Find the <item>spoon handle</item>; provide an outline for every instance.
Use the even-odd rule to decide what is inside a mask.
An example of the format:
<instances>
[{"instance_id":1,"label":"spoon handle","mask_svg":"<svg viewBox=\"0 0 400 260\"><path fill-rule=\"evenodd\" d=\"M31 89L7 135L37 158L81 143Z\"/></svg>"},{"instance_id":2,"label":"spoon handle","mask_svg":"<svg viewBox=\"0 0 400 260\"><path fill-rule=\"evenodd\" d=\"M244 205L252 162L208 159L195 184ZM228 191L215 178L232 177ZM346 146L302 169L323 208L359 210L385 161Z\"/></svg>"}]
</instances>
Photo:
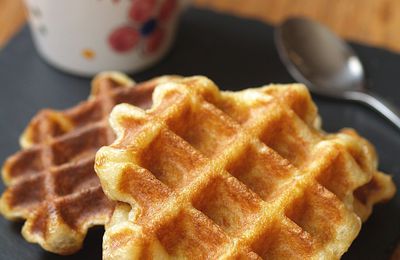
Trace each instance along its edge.
<instances>
[{"instance_id":1,"label":"spoon handle","mask_svg":"<svg viewBox=\"0 0 400 260\"><path fill-rule=\"evenodd\" d=\"M393 124L400 130L400 113L399 109L395 107L395 106L385 99L375 94L364 92L349 92L345 95L347 99L358 101L363 103L369 106L378 112Z\"/></svg>"}]
</instances>

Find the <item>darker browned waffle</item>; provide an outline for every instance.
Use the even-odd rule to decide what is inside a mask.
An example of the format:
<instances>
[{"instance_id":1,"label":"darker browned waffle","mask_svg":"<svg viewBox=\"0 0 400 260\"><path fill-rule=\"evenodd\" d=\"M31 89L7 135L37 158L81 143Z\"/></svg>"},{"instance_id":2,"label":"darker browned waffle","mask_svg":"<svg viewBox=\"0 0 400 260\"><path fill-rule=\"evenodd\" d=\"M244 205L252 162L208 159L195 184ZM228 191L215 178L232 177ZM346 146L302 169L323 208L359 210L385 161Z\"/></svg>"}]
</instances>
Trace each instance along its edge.
<instances>
[{"instance_id":1,"label":"darker browned waffle","mask_svg":"<svg viewBox=\"0 0 400 260\"><path fill-rule=\"evenodd\" d=\"M115 104L125 102L144 108L151 106L151 94L156 84L169 79L170 77L157 78L137 85L124 75L117 73L103 73L96 77L92 84L92 92L89 100L85 101L70 109L62 111L48 110L41 111L34 117L21 137L21 145L23 149L7 159L3 168L3 180L8 187L1 197L0 204L1 213L9 219L26 219L22 232L23 236L30 242L38 243L48 251L61 254L70 254L80 249L88 228L94 225L103 225L109 218L113 210L114 204L105 197L93 167L95 153L99 147L111 143L114 139L114 135L108 126L108 115Z\"/></svg>"}]
</instances>

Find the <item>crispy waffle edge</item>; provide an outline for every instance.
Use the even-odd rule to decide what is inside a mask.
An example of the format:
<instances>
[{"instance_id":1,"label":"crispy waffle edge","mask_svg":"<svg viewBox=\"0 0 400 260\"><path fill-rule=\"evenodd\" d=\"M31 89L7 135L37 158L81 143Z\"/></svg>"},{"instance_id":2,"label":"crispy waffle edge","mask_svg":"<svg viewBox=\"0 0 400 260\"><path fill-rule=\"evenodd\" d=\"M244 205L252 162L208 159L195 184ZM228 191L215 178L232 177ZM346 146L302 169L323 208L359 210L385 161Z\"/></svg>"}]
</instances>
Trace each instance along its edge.
<instances>
[{"instance_id":1,"label":"crispy waffle edge","mask_svg":"<svg viewBox=\"0 0 400 260\"><path fill-rule=\"evenodd\" d=\"M90 102L94 102L100 90L100 83L110 80L114 82L118 88L131 88L136 85L134 81L124 74L117 72L111 71L98 74L92 81L91 93L88 99L71 108L61 111L46 109L39 112L31 121L21 135L20 142L22 150L6 159L2 168L2 176L6 188L0 199L0 213L6 218L10 220L25 220L22 230L22 235L28 242L37 243L48 251L59 254L65 255L74 253L81 248L88 229L93 226L100 225L104 225L109 219L111 215L114 202L102 201L111 209L85 220L84 225L77 228L72 228L61 220L55 219L50 220L47 226L46 236L32 231L37 225L40 225L40 216L36 216L39 205L30 212L18 210L14 210L10 203L10 197L12 192L12 188L15 182L21 181L24 177L12 177L12 173L13 169L11 167L21 154L26 152L33 151L47 142L52 142L55 140L68 138L78 127L75 127L65 114L76 114L80 108ZM41 123L42 117L55 121L60 129L61 133L59 136L53 136L51 132L46 137L50 140L35 140L35 135ZM141 89L145 92L152 91L155 84L162 82L171 80L180 77L173 75L155 78L139 84ZM87 191L96 194L103 191L99 190ZM67 167L75 165L75 162L67 163Z\"/></svg>"}]
</instances>

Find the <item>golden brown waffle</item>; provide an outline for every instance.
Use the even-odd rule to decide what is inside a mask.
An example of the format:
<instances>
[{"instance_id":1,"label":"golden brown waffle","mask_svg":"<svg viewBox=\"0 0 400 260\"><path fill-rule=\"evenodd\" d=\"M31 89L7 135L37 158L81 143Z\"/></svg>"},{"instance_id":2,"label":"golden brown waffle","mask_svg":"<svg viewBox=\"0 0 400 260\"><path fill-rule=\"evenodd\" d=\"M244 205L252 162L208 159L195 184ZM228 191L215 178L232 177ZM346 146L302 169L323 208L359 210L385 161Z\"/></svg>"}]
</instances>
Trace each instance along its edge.
<instances>
[{"instance_id":1,"label":"golden brown waffle","mask_svg":"<svg viewBox=\"0 0 400 260\"><path fill-rule=\"evenodd\" d=\"M105 193L109 198L118 202L111 221L107 224L103 242L103 258L108 259L166 259L171 257L193 259L237 258L292 259L338 259L348 248L360 230L362 219L368 216L374 203L392 197L395 189L390 177L376 171L376 156L372 146L350 129L329 135L318 129L318 118L317 111L304 85L274 85L267 87L236 92L221 92L209 79L198 76L160 85L153 92L153 108L147 111L125 104L115 106L110 117L110 123L117 135L117 140L111 145L100 149L97 154L95 168Z\"/></svg>"},{"instance_id":2,"label":"golden brown waffle","mask_svg":"<svg viewBox=\"0 0 400 260\"><path fill-rule=\"evenodd\" d=\"M39 244L48 251L61 254L70 254L80 249L88 228L94 225L103 225L110 218L114 205L105 197L93 168L95 153L99 147L111 143L114 139L114 135L108 125L108 115L114 105L123 102L129 103L145 108L151 106L151 94L156 84L172 78L166 76L142 83L134 86L134 82L122 74L109 72L98 75L93 81L91 95L88 101L83 102L72 108L64 111L44 110L34 117L21 137L21 144L24 149L7 159L3 168L3 180L8 187L2 196L0 202L0 212L9 219L27 219L21 231L26 240Z\"/></svg>"}]
</instances>

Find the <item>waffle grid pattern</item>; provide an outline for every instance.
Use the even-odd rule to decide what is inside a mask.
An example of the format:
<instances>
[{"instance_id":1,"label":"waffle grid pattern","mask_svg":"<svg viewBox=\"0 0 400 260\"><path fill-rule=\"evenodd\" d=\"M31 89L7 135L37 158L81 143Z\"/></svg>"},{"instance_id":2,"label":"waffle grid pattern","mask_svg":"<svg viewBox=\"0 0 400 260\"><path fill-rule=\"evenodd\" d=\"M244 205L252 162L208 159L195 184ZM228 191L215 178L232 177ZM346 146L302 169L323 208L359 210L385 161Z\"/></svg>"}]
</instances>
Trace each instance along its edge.
<instances>
[{"instance_id":1,"label":"waffle grid pattern","mask_svg":"<svg viewBox=\"0 0 400 260\"><path fill-rule=\"evenodd\" d=\"M114 105L121 102L127 102L145 108L151 105L151 94L156 84L168 78L160 78L139 84L134 87L134 82L122 74L109 72L101 74L95 78L92 84L92 93L88 101L83 102L75 107L64 111L45 110L36 115L28 126L21 138L21 145L24 149L7 159L3 167L3 179L8 188L1 197L0 204L1 213L10 219L26 219L22 232L25 239L31 242L38 243L44 248L49 251L61 254L70 254L80 249L89 227L96 225L103 225L109 220L115 204L105 197L97 177L93 169L95 152L102 146L109 144L114 140L115 136L108 124L108 116Z\"/></svg>"},{"instance_id":2,"label":"waffle grid pattern","mask_svg":"<svg viewBox=\"0 0 400 260\"><path fill-rule=\"evenodd\" d=\"M96 170L106 194L110 199L119 201L111 221L107 224L103 244L103 258L108 259L131 259L181 257L190 258L228 258L235 257L276 259L338 258L345 252L360 230L362 220L369 215L373 203L393 196L394 188L390 178L376 171L376 156L371 146L352 131L347 130L335 135L327 135L317 130L318 120L317 112L305 87L300 85L274 86L237 92L220 92L212 82L203 77L192 77L157 87L153 95L153 109L146 111L124 104L116 106L110 116L111 125L117 135L117 140L110 146L101 148L96 157ZM372 180L378 180L385 190L359 192L364 196L361 201L352 193Z\"/></svg>"}]
</instances>

